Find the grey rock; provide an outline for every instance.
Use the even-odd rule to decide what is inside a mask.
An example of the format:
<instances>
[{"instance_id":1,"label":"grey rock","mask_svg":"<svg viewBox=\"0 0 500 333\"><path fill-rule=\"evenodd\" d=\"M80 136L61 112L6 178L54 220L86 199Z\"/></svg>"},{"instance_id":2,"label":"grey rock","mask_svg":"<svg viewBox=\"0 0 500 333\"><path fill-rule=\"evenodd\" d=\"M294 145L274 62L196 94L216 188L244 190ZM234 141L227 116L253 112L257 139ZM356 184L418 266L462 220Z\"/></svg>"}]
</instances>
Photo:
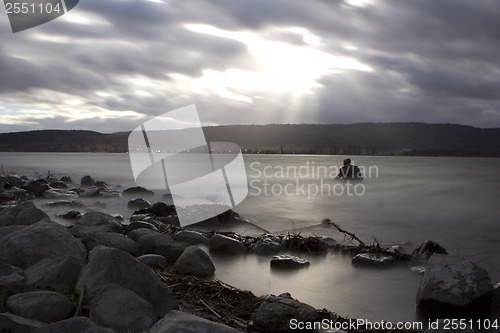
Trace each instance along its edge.
<instances>
[{"instance_id":1,"label":"grey rock","mask_svg":"<svg viewBox=\"0 0 500 333\"><path fill-rule=\"evenodd\" d=\"M283 269L295 269L309 266L310 262L308 261L295 256L283 255L278 255L280 256L275 256L271 259L270 264L272 268Z\"/></svg>"},{"instance_id":2,"label":"grey rock","mask_svg":"<svg viewBox=\"0 0 500 333\"><path fill-rule=\"evenodd\" d=\"M417 293L417 308L423 317L436 318L467 318L481 314L488 313L490 298L493 292L493 286L490 278L487 272L476 264L454 256L436 254L430 258Z\"/></svg>"},{"instance_id":3,"label":"grey rock","mask_svg":"<svg viewBox=\"0 0 500 333\"><path fill-rule=\"evenodd\" d=\"M154 306L157 316L162 318L169 310L178 309L178 304L172 292L159 278L150 268L138 261L129 254L120 250L109 248L102 246L98 246L90 252L88 265L82 271L77 286L77 290L81 291L85 289L85 295L91 299L99 293L99 289L107 284L114 283L131 290Z\"/></svg>"},{"instance_id":4,"label":"grey rock","mask_svg":"<svg viewBox=\"0 0 500 333\"><path fill-rule=\"evenodd\" d=\"M0 261L0 290L19 291L23 289L25 285L25 275L23 270L17 267L11 266L5 263Z\"/></svg>"},{"instance_id":5,"label":"grey rock","mask_svg":"<svg viewBox=\"0 0 500 333\"><path fill-rule=\"evenodd\" d=\"M71 233L77 237L81 238L93 234L97 233L110 232L123 233L123 229L121 224L119 220L115 218L108 214L100 212L93 210L91 210L86 213L76 222L74 227L71 229Z\"/></svg>"},{"instance_id":6,"label":"grey rock","mask_svg":"<svg viewBox=\"0 0 500 333\"><path fill-rule=\"evenodd\" d=\"M246 247L237 240L233 238L218 234L216 234L211 237L209 244L210 251L214 251L229 254L241 254L246 252Z\"/></svg>"},{"instance_id":7,"label":"grey rock","mask_svg":"<svg viewBox=\"0 0 500 333\"><path fill-rule=\"evenodd\" d=\"M177 216L171 215L167 216L159 217L159 220L163 223L167 225L171 225L179 227L181 227L180 222Z\"/></svg>"},{"instance_id":8,"label":"grey rock","mask_svg":"<svg viewBox=\"0 0 500 333\"><path fill-rule=\"evenodd\" d=\"M30 225L35 223L45 218L49 218L47 214L41 210L36 207L32 202L26 202L13 207L7 209L0 212L0 227L12 225Z\"/></svg>"},{"instance_id":9,"label":"grey rock","mask_svg":"<svg viewBox=\"0 0 500 333\"><path fill-rule=\"evenodd\" d=\"M131 222L127 227L128 230L131 231L138 229L145 228L143 229L148 229L156 231L158 231L157 227L154 225L148 222L144 221L133 221L135 222Z\"/></svg>"},{"instance_id":10,"label":"grey rock","mask_svg":"<svg viewBox=\"0 0 500 333\"><path fill-rule=\"evenodd\" d=\"M85 317L75 317L47 325L33 331L33 333L116 333L112 329L100 327L93 323L89 318Z\"/></svg>"},{"instance_id":11,"label":"grey rock","mask_svg":"<svg viewBox=\"0 0 500 333\"><path fill-rule=\"evenodd\" d=\"M121 331L125 331L133 333L140 333L150 328L155 323L156 319L155 311L152 305L132 291L117 284L108 284L103 287L90 303L90 319L97 324L106 327Z\"/></svg>"},{"instance_id":12,"label":"grey rock","mask_svg":"<svg viewBox=\"0 0 500 333\"><path fill-rule=\"evenodd\" d=\"M352 260L352 264L361 265L373 266L380 267L386 267L390 264L394 262L395 258L394 256L388 255L379 254L371 253L360 253L356 255L355 255Z\"/></svg>"},{"instance_id":13,"label":"grey rock","mask_svg":"<svg viewBox=\"0 0 500 333\"><path fill-rule=\"evenodd\" d=\"M98 233L92 234L82 238L82 243L86 246L89 251L98 245L102 245L113 248L119 249L128 253L135 255L138 253L138 249L134 241L126 236L125 235L111 232L106 232L104 233Z\"/></svg>"},{"instance_id":14,"label":"grey rock","mask_svg":"<svg viewBox=\"0 0 500 333\"><path fill-rule=\"evenodd\" d=\"M238 333L239 331L233 328L223 324L213 322L195 315L190 314L180 311L171 311L164 317L154 324L148 332L149 333Z\"/></svg>"},{"instance_id":15,"label":"grey rock","mask_svg":"<svg viewBox=\"0 0 500 333\"><path fill-rule=\"evenodd\" d=\"M38 328L45 326L46 324L41 322L21 317L13 314L7 313L0 313L0 332L4 333L29 333L33 332Z\"/></svg>"},{"instance_id":16,"label":"grey rock","mask_svg":"<svg viewBox=\"0 0 500 333\"><path fill-rule=\"evenodd\" d=\"M127 197L143 197L152 196L156 195L151 191L139 186L135 187L133 187L125 189L122 193L122 196Z\"/></svg>"},{"instance_id":17,"label":"grey rock","mask_svg":"<svg viewBox=\"0 0 500 333\"><path fill-rule=\"evenodd\" d=\"M334 248L338 243L336 240L330 237L322 236L320 236L319 239L320 242L324 244L327 248Z\"/></svg>"},{"instance_id":18,"label":"grey rock","mask_svg":"<svg viewBox=\"0 0 500 333\"><path fill-rule=\"evenodd\" d=\"M208 255L202 250L196 246L191 246L187 248L177 260L174 265L173 268L175 272L185 275L192 275L197 277L204 278L212 276L215 272L215 267L212 261Z\"/></svg>"},{"instance_id":19,"label":"grey rock","mask_svg":"<svg viewBox=\"0 0 500 333\"><path fill-rule=\"evenodd\" d=\"M81 217L83 215L78 211L74 210L70 210L66 212L58 215L57 216L61 218L68 219L77 219Z\"/></svg>"},{"instance_id":20,"label":"grey rock","mask_svg":"<svg viewBox=\"0 0 500 333\"><path fill-rule=\"evenodd\" d=\"M208 245L210 239L199 232L190 230L181 230L173 235L173 238L175 241L187 243L193 245L197 244L201 244Z\"/></svg>"},{"instance_id":21,"label":"grey rock","mask_svg":"<svg viewBox=\"0 0 500 333\"><path fill-rule=\"evenodd\" d=\"M28 192L28 191L25 190L17 187L11 187L13 188L5 189L0 192L0 202L3 201L18 200L27 196Z\"/></svg>"},{"instance_id":22,"label":"grey rock","mask_svg":"<svg viewBox=\"0 0 500 333\"><path fill-rule=\"evenodd\" d=\"M142 236L147 235L157 235L160 233L157 231L149 228L145 228L141 227L142 228L133 229L128 235L131 239L137 242Z\"/></svg>"},{"instance_id":23,"label":"grey rock","mask_svg":"<svg viewBox=\"0 0 500 333\"><path fill-rule=\"evenodd\" d=\"M176 211L174 206L172 205L168 205L162 202L158 202L154 204L152 204L154 205L147 209L148 212L155 215L155 216L162 217L168 217L172 215L176 215Z\"/></svg>"},{"instance_id":24,"label":"grey rock","mask_svg":"<svg viewBox=\"0 0 500 333\"><path fill-rule=\"evenodd\" d=\"M45 179L41 178L39 179L35 179L30 181L25 184L22 188L28 191L29 193L34 195L38 197L42 196L43 192L44 192L50 189L50 187Z\"/></svg>"},{"instance_id":25,"label":"grey rock","mask_svg":"<svg viewBox=\"0 0 500 333\"><path fill-rule=\"evenodd\" d=\"M44 192L43 191L42 197L46 199L52 199L67 200L76 199L78 198L78 194L76 192L63 189L57 189L53 188L55 189L50 189Z\"/></svg>"},{"instance_id":26,"label":"grey rock","mask_svg":"<svg viewBox=\"0 0 500 333\"><path fill-rule=\"evenodd\" d=\"M260 255L270 255L279 253L283 248L283 246L280 238L273 235L267 235L261 239L255 244L253 245L251 249L255 254Z\"/></svg>"},{"instance_id":27,"label":"grey rock","mask_svg":"<svg viewBox=\"0 0 500 333\"><path fill-rule=\"evenodd\" d=\"M155 254L148 254L137 257L139 258L136 259L149 267L163 269L167 268L168 264L166 259L163 256Z\"/></svg>"},{"instance_id":28,"label":"grey rock","mask_svg":"<svg viewBox=\"0 0 500 333\"><path fill-rule=\"evenodd\" d=\"M47 289L65 293L72 292L76 285L80 271L84 265L85 261L81 258L70 256L66 256L49 259L44 259L33 265L25 270L26 280L27 286L34 289Z\"/></svg>"},{"instance_id":29,"label":"grey rock","mask_svg":"<svg viewBox=\"0 0 500 333\"><path fill-rule=\"evenodd\" d=\"M163 234L146 234L139 239L136 243L139 249L139 254L145 254L152 253L161 255L165 257L169 263L173 264L180 256L190 245L186 243L177 242L167 235Z\"/></svg>"},{"instance_id":30,"label":"grey rock","mask_svg":"<svg viewBox=\"0 0 500 333\"><path fill-rule=\"evenodd\" d=\"M136 198L131 200L130 200L127 205L128 208L131 209L136 209L149 208L151 207L151 203L148 201L141 198Z\"/></svg>"},{"instance_id":31,"label":"grey rock","mask_svg":"<svg viewBox=\"0 0 500 333\"><path fill-rule=\"evenodd\" d=\"M101 192L100 188L96 186L90 186L92 187L87 187L82 190L79 194L80 197L91 197L99 195Z\"/></svg>"},{"instance_id":32,"label":"grey rock","mask_svg":"<svg viewBox=\"0 0 500 333\"><path fill-rule=\"evenodd\" d=\"M69 176L63 176L60 178L60 182L61 181L65 183L72 183L72 178Z\"/></svg>"},{"instance_id":33,"label":"grey rock","mask_svg":"<svg viewBox=\"0 0 500 333\"><path fill-rule=\"evenodd\" d=\"M100 192L105 192L109 191L109 186L106 182L102 181L96 181L95 184L96 187L99 188Z\"/></svg>"},{"instance_id":34,"label":"grey rock","mask_svg":"<svg viewBox=\"0 0 500 333\"><path fill-rule=\"evenodd\" d=\"M85 261L87 251L81 242L73 237L65 228L51 221L41 221L32 225L4 236L0 241L0 259L11 265L25 269L33 265L46 258L56 258L66 256L72 256Z\"/></svg>"},{"instance_id":35,"label":"grey rock","mask_svg":"<svg viewBox=\"0 0 500 333\"><path fill-rule=\"evenodd\" d=\"M8 298L6 304L9 311L14 314L22 317L48 323L55 322L66 319L71 315L74 310L74 305L67 297L57 292L45 291L33 291L13 295Z\"/></svg>"},{"instance_id":36,"label":"grey rock","mask_svg":"<svg viewBox=\"0 0 500 333\"><path fill-rule=\"evenodd\" d=\"M82 187L91 187L96 185L96 183L94 179L91 176L87 175L83 177L82 178L80 183Z\"/></svg>"},{"instance_id":37,"label":"grey rock","mask_svg":"<svg viewBox=\"0 0 500 333\"><path fill-rule=\"evenodd\" d=\"M65 189L68 187L66 182L65 182L61 180L56 180L51 182L50 182L49 186L52 188Z\"/></svg>"},{"instance_id":38,"label":"grey rock","mask_svg":"<svg viewBox=\"0 0 500 333\"><path fill-rule=\"evenodd\" d=\"M290 294L286 293L279 296L271 295L265 298L261 305L252 316L255 328L260 332L265 333L269 333L290 332L290 320L295 319L302 322L310 322L317 321L318 317L316 309L311 306L293 299Z\"/></svg>"},{"instance_id":39,"label":"grey rock","mask_svg":"<svg viewBox=\"0 0 500 333\"><path fill-rule=\"evenodd\" d=\"M11 225L9 226L1 227L0 230L0 240L5 236L11 233L25 228L27 226L23 225Z\"/></svg>"}]
</instances>

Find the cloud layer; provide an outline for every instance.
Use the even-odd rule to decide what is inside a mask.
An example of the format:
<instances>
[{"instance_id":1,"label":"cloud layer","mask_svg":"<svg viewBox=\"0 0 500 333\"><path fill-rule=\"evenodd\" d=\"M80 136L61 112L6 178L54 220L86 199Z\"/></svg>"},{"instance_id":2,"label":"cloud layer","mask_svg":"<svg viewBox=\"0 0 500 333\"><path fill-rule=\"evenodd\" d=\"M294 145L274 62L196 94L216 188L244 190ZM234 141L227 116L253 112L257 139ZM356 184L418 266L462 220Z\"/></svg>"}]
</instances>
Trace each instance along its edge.
<instances>
[{"instance_id":1,"label":"cloud layer","mask_svg":"<svg viewBox=\"0 0 500 333\"><path fill-rule=\"evenodd\" d=\"M411 1L389 0L254 0L250 1L216 0L175 1L171 0L85 0L63 17L41 26L15 34L11 33L6 14L0 15L0 131L54 128L74 128L110 132L131 130L144 119L196 102L203 124L331 123L420 121L468 124L483 127L500 127L500 22L496 16L500 9L500 2L493 0L429 0Z\"/></svg>"}]
</instances>

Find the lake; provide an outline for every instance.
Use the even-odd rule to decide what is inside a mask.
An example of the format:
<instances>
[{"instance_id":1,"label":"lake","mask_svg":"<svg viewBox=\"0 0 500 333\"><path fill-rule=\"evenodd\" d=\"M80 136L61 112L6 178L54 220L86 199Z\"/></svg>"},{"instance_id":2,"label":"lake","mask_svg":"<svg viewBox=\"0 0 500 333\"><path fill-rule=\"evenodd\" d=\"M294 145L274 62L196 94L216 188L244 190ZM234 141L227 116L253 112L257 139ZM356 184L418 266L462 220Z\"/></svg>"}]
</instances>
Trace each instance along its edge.
<instances>
[{"instance_id":1,"label":"lake","mask_svg":"<svg viewBox=\"0 0 500 333\"><path fill-rule=\"evenodd\" d=\"M332 179L344 156L269 155L244 155L250 195L235 209L240 215L267 230L274 232L294 231L306 235L310 234L325 235L341 240L342 236L320 222L326 217L369 243L375 240L384 245L399 244L410 250L429 239L439 243L451 253L468 259L487 269L494 283L500 282L500 263L496 257L500 250L500 204L500 179L497 173L500 168L500 158L384 157L354 156L353 160L365 173L365 179L357 183L348 183ZM351 265L349 256L333 253L325 255L300 255L311 262L311 267L292 272L270 271L269 257L261 257L250 254L236 257L212 256L216 267L216 278L240 288L250 290L259 295L290 292L293 297L319 308L324 307L341 315L372 320L411 321L416 320L414 308L415 297L421 276L411 271L409 264L403 263L384 270L360 268ZM124 188L134 185L129 159L127 154L56 153L0 153L0 164L6 170L29 176L51 172L59 176L69 175L77 179L86 174ZM127 219L130 215L125 201L119 205L109 205L106 210L112 212L121 212Z\"/></svg>"}]
</instances>

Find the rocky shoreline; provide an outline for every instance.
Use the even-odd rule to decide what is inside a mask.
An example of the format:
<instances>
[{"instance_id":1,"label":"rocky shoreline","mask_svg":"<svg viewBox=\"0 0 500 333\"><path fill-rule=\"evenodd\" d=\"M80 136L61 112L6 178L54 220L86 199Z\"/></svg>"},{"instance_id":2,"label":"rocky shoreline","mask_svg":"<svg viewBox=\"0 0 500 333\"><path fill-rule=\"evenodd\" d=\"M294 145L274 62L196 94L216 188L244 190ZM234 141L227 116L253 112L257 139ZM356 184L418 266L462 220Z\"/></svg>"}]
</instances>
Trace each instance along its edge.
<instances>
[{"instance_id":1,"label":"rocky shoreline","mask_svg":"<svg viewBox=\"0 0 500 333\"><path fill-rule=\"evenodd\" d=\"M280 235L265 233L255 236L243 236L236 233L202 229L198 230L180 228L174 206L161 202L150 204L151 191L138 187L120 190L86 175L78 183L66 176L60 177L50 174L33 179L12 174L0 175L0 332L180 332L293 332L290 322L293 318L303 323L349 323L356 320L341 317L325 309L318 310L295 299L288 293L258 297L247 291L240 290L212 278L216 268L206 251L237 255L248 252L271 257L270 265L274 269L297 269L310 264L297 256L281 255L283 251L323 253L329 251L339 251L353 255L353 264L374 266L383 269L396 260L414 260L426 266L421 285L417 292L417 309L428 318L470 318L493 321L500 318L500 287L494 288L487 272L475 264L446 254L445 250L434 242L427 242L412 253L407 253L396 247L382 247L379 243L366 244L352 233L327 220L322 222L336 229L348 241L341 243L323 236L304 237L296 233ZM135 211L130 217L114 216L95 209L87 209L82 198L127 198L127 206ZM57 218L68 220L67 226L54 222L48 214L34 205L41 199L52 200L43 205L62 209ZM212 219L211 225L223 225L242 221L236 213L230 211ZM403 332L398 330L346 325L345 332ZM301 331L321 332L313 329Z\"/></svg>"}]
</instances>

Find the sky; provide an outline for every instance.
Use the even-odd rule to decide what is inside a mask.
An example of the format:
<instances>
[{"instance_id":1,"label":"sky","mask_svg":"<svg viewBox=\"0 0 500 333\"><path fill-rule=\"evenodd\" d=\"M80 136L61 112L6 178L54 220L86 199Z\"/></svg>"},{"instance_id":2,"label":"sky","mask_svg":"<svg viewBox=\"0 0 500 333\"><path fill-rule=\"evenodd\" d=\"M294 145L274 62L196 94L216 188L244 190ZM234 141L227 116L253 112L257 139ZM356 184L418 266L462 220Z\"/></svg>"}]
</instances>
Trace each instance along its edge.
<instances>
[{"instance_id":1,"label":"sky","mask_svg":"<svg viewBox=\"0 0 500 333\"><path fill-rule=\"evenodd\" d=\"M22 32L12 33L4 7L0 5L0 132L40 129L83 129L104 132L130 131L152 117L192 104L196 104L202 124L206 126L232 124L400 122L454 123L481 127L500 127L500 0L170 0L82 0L76 7L58 19Z\"/></svg>"}]
</instances>

